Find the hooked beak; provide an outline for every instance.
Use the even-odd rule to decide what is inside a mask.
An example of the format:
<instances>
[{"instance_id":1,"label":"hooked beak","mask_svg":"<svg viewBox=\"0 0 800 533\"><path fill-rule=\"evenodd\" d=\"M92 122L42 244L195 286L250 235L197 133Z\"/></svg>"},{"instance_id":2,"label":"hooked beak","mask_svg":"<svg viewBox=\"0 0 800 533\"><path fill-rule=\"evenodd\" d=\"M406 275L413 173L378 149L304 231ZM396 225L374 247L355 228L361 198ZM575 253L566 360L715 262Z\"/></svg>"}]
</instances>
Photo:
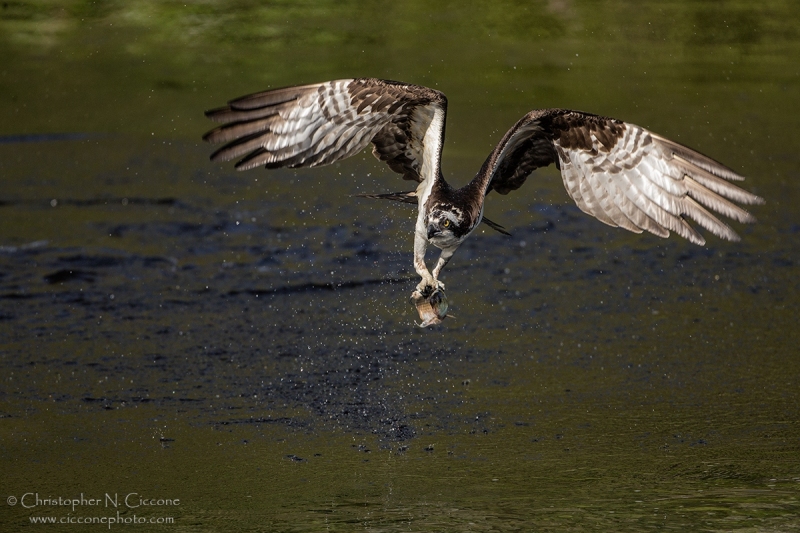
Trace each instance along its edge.
<instances>
[{"instance_id":1,"label":"hooked beak","mask_svg":"<svg viewBox=\"0 0 800 533\"><path fill-rule=\"evenodd\" d=\"M427 237L429 240L433 237L438 235L441 233L438 227L434 224L429 224L427 228Z\"/></svg>"}]
</instances>

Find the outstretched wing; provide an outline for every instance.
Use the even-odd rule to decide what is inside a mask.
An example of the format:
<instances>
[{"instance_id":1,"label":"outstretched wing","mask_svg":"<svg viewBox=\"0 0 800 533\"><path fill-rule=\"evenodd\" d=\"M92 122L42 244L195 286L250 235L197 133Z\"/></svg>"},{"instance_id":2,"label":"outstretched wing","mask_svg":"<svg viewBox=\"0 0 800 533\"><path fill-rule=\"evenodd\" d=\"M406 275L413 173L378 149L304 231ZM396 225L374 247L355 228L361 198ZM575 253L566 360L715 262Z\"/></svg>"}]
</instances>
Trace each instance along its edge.
<instances>
[{"instance_id":1,"label":"outstretched wing","mask_svg":"<svg viewBox=\"0 0 800 533\"><path fill-rule=\"evenodd\" d=\"M706 241L687 221L687 217L724 240L739 241L738 235L709 211L715 211L740 222L755 222L755 217L731 201L746 204L761 204L763 199L730 183L744 178L725 166L691 149L666 139L638 126L609 118L571 110L550 109L532 111L514 125L488 157L475 180L487 193L494 190L502 194L518 189L533 170L555 162L560 169L567 192L580 209L609 225L640 233L645 230L662 237L668 237L670 230L700 246Z\"/></svg>"},{"instance_id":2,"label":"outstretched wing","mask_svg":"<svg viewBox=\"0 0 800 533\"><path fill-rule=\"evenodd\" d=\"M332 81L267 91L232 100L226 107L207 111L206 115L213 120L225 123L204 135L204 140L214 143L227 143L210 156L213 161L226 161L240 158L235 167L240 170L263 166L268 168L287 167L307 167L329 164L358 153L372 141L374 155L406 179L421 182L430 176L438 177L447 101L442 93L425 87L369 78Z\"/></svg>"}]
</instances>

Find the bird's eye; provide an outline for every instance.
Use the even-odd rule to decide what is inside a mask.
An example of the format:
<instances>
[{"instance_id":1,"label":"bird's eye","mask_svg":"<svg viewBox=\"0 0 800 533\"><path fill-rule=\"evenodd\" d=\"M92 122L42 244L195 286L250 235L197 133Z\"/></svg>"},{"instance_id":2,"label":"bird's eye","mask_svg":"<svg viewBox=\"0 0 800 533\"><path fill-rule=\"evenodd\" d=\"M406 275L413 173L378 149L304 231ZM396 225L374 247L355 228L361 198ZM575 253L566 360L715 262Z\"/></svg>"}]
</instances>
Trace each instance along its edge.
<instances>
[{"instance_id":1,"label":"bird's eye","mask_svg":"<svg viewBox=\"0 0 800 533\"><path fill-rule=\"evenodd\" d=\"M443 226L446 228L450 227L451 223L452 222L448 219L445 219Z\"/></svg>"}]
</instances>

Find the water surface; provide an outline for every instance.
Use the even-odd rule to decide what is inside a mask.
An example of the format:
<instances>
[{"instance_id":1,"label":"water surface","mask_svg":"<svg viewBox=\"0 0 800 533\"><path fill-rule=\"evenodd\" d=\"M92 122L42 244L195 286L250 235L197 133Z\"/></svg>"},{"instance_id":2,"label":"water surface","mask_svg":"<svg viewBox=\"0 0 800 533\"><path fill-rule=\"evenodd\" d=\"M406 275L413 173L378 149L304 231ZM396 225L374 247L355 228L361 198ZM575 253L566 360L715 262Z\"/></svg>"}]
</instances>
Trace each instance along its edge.
<instances>
[{"instance_id":1,"label":"water surface","mask_svg":"<svg viewBox=\"0 0 800 533\"><path fill-rule=\"evenodd\" d=\"M139 525L146 530L239 531L621 531L626 530L791 531L800 529L798 305L798 74L800 9L790 2L498 2L491 5L321 2L264 6L251 2L153 3L7 2L0 11L0 247L0 434L4 531L25 530L33 517L173 518L175 523ZM367 154L324 169L240 173L208 162L203 111L241 94L278 86L361 75L407 80L445 90L450 102L443 171L453 184L466 183L507 128L532 107L571 107L622 118L694 147L748 176L743 186L768 200L753 209L758 225L733 225L743 241L729 244L710 236L705 247L607 228L572 206L554 169L539 170L516 194L488 199L486 215L512 230L511 239L484 228L464 244L443 274L454 316L438 328L420 330L408 298L416 282L411 262L414 209L353 198L353 193L398 191L408 186ZM140 507L8 505L28 492L51 498L104 497L105 493L179 500L179 505ZM39 526L72 532L80 525Z\"/></svg>"}]
</instances>

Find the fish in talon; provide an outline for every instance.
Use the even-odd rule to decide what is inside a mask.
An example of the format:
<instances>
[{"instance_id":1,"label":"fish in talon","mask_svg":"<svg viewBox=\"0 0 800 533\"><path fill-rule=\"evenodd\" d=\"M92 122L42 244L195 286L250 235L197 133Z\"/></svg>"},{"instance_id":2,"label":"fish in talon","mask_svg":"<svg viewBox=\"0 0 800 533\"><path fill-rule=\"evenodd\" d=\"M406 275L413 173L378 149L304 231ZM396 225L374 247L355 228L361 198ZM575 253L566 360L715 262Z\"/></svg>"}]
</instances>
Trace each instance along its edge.
<instances>
[{"instance_id":1,"label":"fish in talon","mask_svg":"<svg viewBox=\"0 0 800 533\"><path fill-rule=\"evenodd\" d=\"M411 300L415 307L422 321L419 326L423 328L439 324L447 317L453 315L448 315L448 311L449 305L444 291L438 288L431 290L433 288L429 286L425 290L421 291L418 289L412 293Z\"/></svg>"}]
</instances>

